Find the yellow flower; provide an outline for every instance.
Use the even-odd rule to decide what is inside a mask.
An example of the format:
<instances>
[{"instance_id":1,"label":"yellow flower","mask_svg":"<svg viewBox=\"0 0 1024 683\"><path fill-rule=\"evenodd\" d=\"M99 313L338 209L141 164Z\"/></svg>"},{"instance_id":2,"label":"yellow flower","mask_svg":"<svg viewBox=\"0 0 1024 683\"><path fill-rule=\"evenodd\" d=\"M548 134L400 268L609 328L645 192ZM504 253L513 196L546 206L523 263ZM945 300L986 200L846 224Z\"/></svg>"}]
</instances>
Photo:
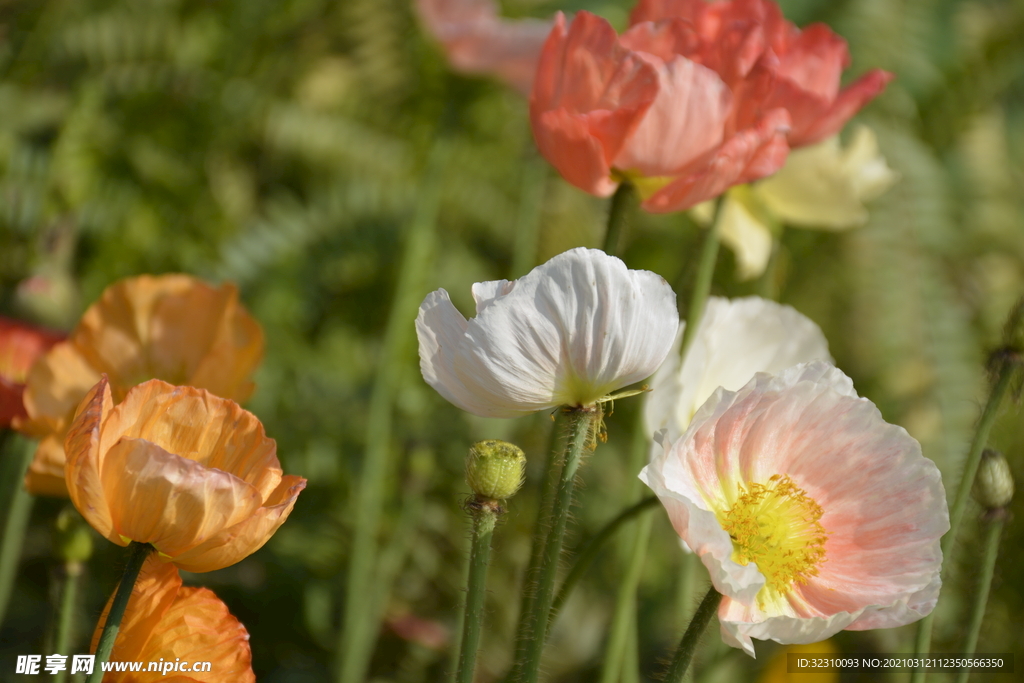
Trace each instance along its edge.
<instances>
[{"instance_id":1,"label":"yellow flower","mask_svg":"<svg viewBox=\"0 0 1024 683\"><path fill-rule=\"evenodd\" d=\"M237 289L229 283L215 288L186 275L129 277L110 286L86 312L67 340L56 345L34 366L27 379L23 403L29 417L15 422L15 428L41 440L25 482L29 491L38 495L68 496L64 481L64 439L78 404L103 375L109 377L112 396L119 402L134 385L152 378L206 389L219 396L243 402L255 388L249 378L263 355L263 334L259 325L239 303Z\"/></svg>"},{"instance_id":2,"label":"yellow flower","mask_svg":"<svg viewBox=\"0 0 1024 683\"><path fill-rule=\"evenodd\" d=\"M260 548L286 519L307 480L294 475L284 476L276 455L276 442L266 437L259 419L233 402L192 387L177 387L153 379L132 389L121 404L115 405L105 376L86 396L64 442L67 454L66 481L71 500L82 515L101 535L124 547L132 541L152 544L164 559L192 573L211 571L234 564Z\"/></svg>"},{"instance_id":3,"label":"yellow flower","mask_svg":"<svg viewBox=\"0 0 1024 683\"><path fill-rule=\"evenodd\" d=\"M799 227L838 231L864 225L869 215L864 203L881 195L899 179L899 175L888 167L879 151L876 137L868 127L860 126L855 128L848 146L841 147L838 136L791 152L783 168L775 175L753 184L734 188L725 195L720 222L721 240L735 250L739 279L750 279L764 272L771 253L774 226L783 223ZM709 202L695 208L696 219L707 223L713 210Z\"/></svg>"}]
</instances>

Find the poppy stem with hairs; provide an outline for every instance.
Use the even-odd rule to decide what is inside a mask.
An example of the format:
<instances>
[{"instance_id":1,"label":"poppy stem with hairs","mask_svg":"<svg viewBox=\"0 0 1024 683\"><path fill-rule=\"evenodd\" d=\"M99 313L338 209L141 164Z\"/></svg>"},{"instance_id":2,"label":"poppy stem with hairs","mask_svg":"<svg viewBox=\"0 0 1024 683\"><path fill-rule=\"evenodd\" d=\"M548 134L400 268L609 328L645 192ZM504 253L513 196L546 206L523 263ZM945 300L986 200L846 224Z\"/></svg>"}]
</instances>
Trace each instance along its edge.
<instances>
[{"instance_id":1,"label":"poppy stem with hairs","mask_svg":"<svg viewBox=\"0 0 1024 683\"><path fill-rule=\"evenodd\" d=\"M965 657L970 657L975 653L985 613L1004 525L1008 514L1005 509L987 511L984 520L987 527L978 585L975 592L971 615L967 633L967 637L963 651ZM971 669L964 668L958 674L957 683L967 683Z\"/></svg>"},{"instance_id":2,"label":"poppy stem with hairs","mask_svg":"<svg viewBox=\"0 0 1024 683\"><path fill-rule=\"evenodd\" d=\"M711 620L716 613L722 598L721 594L712 586L698 607L676 651L664 681L666 683L680 683L684 676L691 662L699 641Z\"/></svg>"},{"instance_id":3,"label":"poppy stem with hairs","mask_svg":"<svg viewBox=\"0 0 1024 683\"><path fill-rule=\"evenodd\" d=\"M154 548L149 544L132 541L128 546L129 552L128 560L107 616L95 655L94 669L88 678L86 683L101 683L103 676L103 664L109 660L123 617L141 569L146 559Z\"/></svg>"},{"instance_id":4,"label":"poppy stem with hairs","mask_svg":"<svg viewBox=\"0 0 1024 683\"><path fill-rule=\"evenodd\" d=\"M469 508L473 523L471 552L469 562L467 589L463 627L456 681L460 683L472 683L483 618L484 597L486 593L486 580L490 557L493 531L498 517L500 506L497 501L477 501L477 504L470 504Z\"/></svg>"},{"instance_id":5,"label":"poppy stem with hairs","mask_svg":"<svg viewBox=\"0 0 1024 683\"><path fill-rule=\"evenodd\" d=\"M964 465L964 470L950 514L950 528L942 539L941 544L944 566L951 566L950 557L954 541L962 521L968 498L980 464L982 454L995 421L1002 401L1018 369L1018 362L1014 359L1001 359L996 370L997 375L979 422ZM933 622L935 610L919 621L915 643L915 656L921 657L930 651ZM922 668L917 668L912 674L911 683L925 683L926 671Z\"/></svg>"},{"instance_id":6,"label":"poppy stem with hairs","mask_svg":"<svg viewBox=\"0 0 1024 683\"><path fill-rule=\"evenodd\" d=\"M556 577L578 469L584 453L595 436L594 431L601 416L601 406L567 408L569 436L566 446L564 459L552 508L551 525L544 547L536 592L531 612L527 617L534 624L533 637L526 644L525 650L518 654L516 667L519 681L526 683L537 683L541 658L547 635Z\"/></svg>"}]
</instances>

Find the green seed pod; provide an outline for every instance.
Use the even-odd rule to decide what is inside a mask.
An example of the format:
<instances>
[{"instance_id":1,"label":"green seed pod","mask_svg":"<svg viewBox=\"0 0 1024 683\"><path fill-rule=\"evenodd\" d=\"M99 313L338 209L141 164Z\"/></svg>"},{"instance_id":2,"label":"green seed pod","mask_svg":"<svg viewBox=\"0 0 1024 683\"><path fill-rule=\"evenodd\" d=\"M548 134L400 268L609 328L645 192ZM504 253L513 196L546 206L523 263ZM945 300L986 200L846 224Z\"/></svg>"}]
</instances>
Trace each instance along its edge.
<instances>
[{"instance_id":1,"label":"green seed pod","mask_svg":"<svg viewBox=\"0 0 1024 683\"><path fill-rule=\"evenodd\" d=\"M498 440L487 440L478 442L470 447L466 462L466 474L467 482L478 498L501 501L510 497L518 491L524 480L526 459L522 450L513 444Z\"/></svg>"},{"instance_id":2,"label":"green seed pod","mask_svg":"<svg viewBox=\"0 0 1024 683\"><path fill-rule=\"evenodd\" d=\"M74 508L69 506L62 510L55 521L53 537L55 554L65 562L82 563L89 559L93 550L92 532L90 527Z\"/></svg>"},{"instance_id":3,"label":"green seed pod","mask_svg":"<svg viewBox=\"0 0 1024 683\"><path fill-rule=\"evenodd\" d=\"M983 453L972 491L975 498L981 505L990 510L1002 508L1009 504L1014 494L1014 483L1012 473L1006 460L1002 454L994 450L986 449Z\"/></svg>"}]
</instances>

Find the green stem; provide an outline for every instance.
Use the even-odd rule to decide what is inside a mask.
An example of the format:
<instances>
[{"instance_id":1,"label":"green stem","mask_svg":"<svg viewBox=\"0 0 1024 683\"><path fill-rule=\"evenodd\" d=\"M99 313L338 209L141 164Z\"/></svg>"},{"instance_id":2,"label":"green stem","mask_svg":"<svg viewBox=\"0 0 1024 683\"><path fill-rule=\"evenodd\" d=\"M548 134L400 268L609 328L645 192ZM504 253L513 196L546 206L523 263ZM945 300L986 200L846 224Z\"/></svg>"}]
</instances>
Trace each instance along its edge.
<instances>
[{"instance_id":1,"label":"green stem","mask_svg":"<svg viewBox=\"0 0 1024 683\"><path fill-rule=\"evenodd\" d=\"M541 657L546 639L555 583L569 512L571 506L576 476L583 454L594 434L595 421L600 418L600 408L575 407L569 409L568 418L569 438L567 442L564 460L552 508L551 527L545 544L534 603L529 617L535 625L533 635L521 657L520 680L526 683L534 683L538 680Z\"/></svg>"},{"instance_id":2,"label":"green stem","mask_svg":"<svg viewBox=\"0 0 1024 683\"><path fill-rule=\"evenodd\" d=\"M632 184L628 182L621 182L612 197L609 208L606 231L602 248L608 255L618 255L621 248L622 236L627 226L627 220L636 202L637 194Z\"/></svg>"},{"instance_id":3,"label":"green stem","mask_svg":"<svg viewBox=\"0 0 1024 683\"><path fill-rule=\"evenodd\" d=\"M999 411L1000 404L1008 389L1017 368L1013 361L1007 360L1002 363L979 422L966 459L963 473L950 514L950 529L942 539L941 544L944 568L951 566L951 553L966 507L970 492L980 464L982 454ZM935 610L919 622L915 643L915 656L919 657L930 652L931 640ZM912 674L911 683L925 683L927 672L922 668L918 668Z\"/></svg>"},{"instance_id":4,"label":"green stem","mask_svg":"<svg viewBox=\"0 0 1024 683\"><path fill-rule=\"evenodd\" d=\"M624 525L642 513L657 507L658 499L655 495L643 499L625 510L604 526L580 551L572 568L564 580L552 605L551 616L551 626L578 582L589 569L607 541Z\"/></svg>"},{"instance_id":5,"label":"green stem","mask_svg":"<svg viewBox=\"0 0 1024 683\"><path fill-rule=\"evenodd\" d=\"M527 273L536 263L543 206L549 171L549 164L537 153L531 139L530 156L524 163L521 184L519 205L515 228L515 237L512 270L512 277L517 278Z\"/></svg>"},{"instance_id":6,"label":"green stem","mask_svg":"<svg viewBox=\"0 0 1024 683\"><path fill-rule=\"evenodd\" d=\"M698 607L677 649L667 674L664 680L665 683L680 683L689 667L701 637L712 619L716 613L722 597L712 586Z\"/></svg>"},{"instance_id":7,"label":"green stem","mask_svg":"<svg viewBox=\"0 0 1024 683\"><path fill-rule=\"evenodd\" d=\"M652 517L645 517L639 524L633 538L627 539L622 552L622 578L619 584L614 611L609 633L601 679L601 683L615 683L622 680L621 674L627 658L627 650L635 650L639 644L630 637L635 633L636 609L636 595L641 576L650 534ZM648 436L644 428L644 416L642 408L637 411L632 441L626 469L629 475L639 472L648 460L649 444ZM642 494L640 480L634 476L630 476L627 500L639 498Z\"/></svg>"},{"instance_id":8,"label":"green stem","mask_svg":"<svg viewBox=\"0 0 1024 683\"><path fill-rule=\"evenodd\" d=\"M486 590L486 580L491 551L491 542L497 516L496 504L491 501L476 501L480 506L473 509L473 532L468 574L468 583L457 677L457 683L472 683L483 618L483 609Z\"/></svg>"},{"instance_id":9,"label":"green stem","mask_svg":"<svg viewBox=\"0 0 1024 683\"><path fill-rule=\"evenodd\" d=\"M2 625L9 602L18 568L25 532L30 518L34 497L27 492L22 484L26 470L31 462L35 443L5 430L0 432L0 466L3 476L0 480L0 495L4 495L7 508L7 512L0 541L0 623Z\"/></svg>"},{"instance_id":10,"label":"green stem","mask_svg":"<svg viewBox=\"0 0 1024 683\"><path fill-rule=\"evenodd\" d=\"M55 640L55 652L59 654L71 655L70 649L77 597L79 578L83 569L81 562L71 560L64 563L64 577ZM65 668L55 675L54 683L63 683L67 678L69 669Z\"/></svg>"},{"instance_id":11,"label":"green stem","mask_svg":"<svg viewBox=\"0 0 1024 683\"><path fill-rule=\"evenodd\" d=\"M965 658L975 654L983 621L995 568L1001 537L1007 514L1005 510L997 509L989 512L985 517L988 524L979 576L979 583L975 593L973 606L967 633L967 639L963 651ZM970 673L969 669L963 669L958 674L957 683L967 683Z\"/></svg>"},{"instance_id":12,"label":"green stem","mask_svg":"<svg viewBox=\"0 0 1024 683\"><path fill-rule=\"evenodd\" d=\"M716 203L715 214L711 224L706 233L702 247L696 276L686 314L686 323L680 349L680 358L684 358L696 334L710 292L719 249L720 238L719 233L719 220L724 199L720 196Z\"/></svg>"},{"instance_id":13,"label":"green stem","mask_svg":"<svg viewBox=\"0 0 1024 683\"><path fill-rule=\"evenodd\" d=\"M548 531L551 527L551 511L559 480L558 466L563 448L560 443L560 435L564 426L564 419L560 411L551 430L540 499L537 507L539 511L531 542L531 551L524 577L515 642L515 660L505 680L510 681L520 681L521 668L527 647L533 638L535 624L532 620L536 592Z\"/></svg>"},{"instance_id":14,"label":"green stem","mask_svg":"<svg viewBox=\"0 0 1024 683\"><path fill-rule=\"evenodd\" d=\"M379 627L373 603L377 592L377 539L392 458L391 438L393 434L392 409L414 332L412 325L435 250L435 228L448 152L448 143L442 138L434 146L424 172L413 218L409 227L374 383L371 394L366 424L365 447L361 473L355 485L354 525L345 590L344 614L338 649L337 676L338 683L360 683L364 681Z\"/></svg>"},{"instance_id":15,"label":"green stem","mask_svg":"<svg viewBox=\"0 0 1024 683\"><path fill-rule=\"evenodd\" d=\"M141 569L153 546L133 541L128 545L129 557L104 624L95 655L94 669L87 679L87 683L101 683L103 676L103 669L102 664L109 660L126 609Z\"/></svg>"},{"instance_id":16,"label":"green stem","mask_svg":"<svg viewBox=\"0 0 1024 683\"><path fill-rule=\"evenodd\" d=\"M636 593L640 580L649 540L653 517L647 516L640 520L633 541L633 547L619 586L613 620L606 651L606 656L602 672L601 683L615 683L620 680L622 670L631 644L635 647L635 640L632 644L629 637L635 623L636 611Z\"/></svg>"}]
</instances>

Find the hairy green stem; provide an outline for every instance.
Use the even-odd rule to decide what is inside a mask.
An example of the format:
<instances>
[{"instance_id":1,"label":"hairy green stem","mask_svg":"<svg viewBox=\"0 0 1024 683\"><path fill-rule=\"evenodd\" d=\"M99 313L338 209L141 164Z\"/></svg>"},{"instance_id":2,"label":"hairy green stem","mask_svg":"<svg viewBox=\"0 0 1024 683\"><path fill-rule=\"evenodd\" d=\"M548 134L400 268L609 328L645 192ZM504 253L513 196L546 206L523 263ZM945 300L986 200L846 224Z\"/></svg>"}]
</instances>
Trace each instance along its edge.
<instances>
[{"instance_id":1,"label":"hairy green stem","mask_svg":"<svg viewBox=\"0 0 1024 683\"><path fill-rule=\"evenodd\" d=\"M70 650L77 598L79 579L83 570L81 562L70 560L64 563L63 572L63 581L55 639L55 652L59 654L68 655L72 654ZM54 676L54 683L62 683L67 679L68 671L66 667Z\"/></svg>"},{"instance_id":2,"label":"hairy green stem","mask_svg":"<svg viewBox=\"0 0 1024 683\"><path fill-rule=\"evenodd\" d=\"M602 247L606 254L617 256L621 248L622 236L627 226L628 217L636 203L637 195L636 190L630 182L621 182L612 197L609 206L606 231Z\"/></svg>"},{"instance_id":3,"label":"hairy green stem","mask_svg":"<svg viewBox=\"0 0 1024 683\"><path fill-rule=\"evenodd\" d=\"M376 596L379 524L387 492L387 476L391 469L393 424L392 408L414 332L413 324L435 248L435 228L448 152L448 142L443 138L435 143L423 175L413 218L410 224L399 269L399 276L390 311L369 405L362 470L355 486L354 525L345 589L344 612L340 634L336 675L339 683L360 683L364 681L379 628L377 611L373 604Z\"/></svg>"},{"instance_id":4,"label":"hairy green stem","mask_svg":"<svg viewBox=\"0 0 1024 683\"><path fill-rule=\"evenodd\" d=\"M133 542L128 545L129 555L128 560L104 624L95 655L94 669L87 679L87 683L101 683L103 676L103 669L102 664L109 660L126 609L141 569L147 557L153 548L150 544Z\"/></svg>"},{"instance_id":5,"label":"hairy green stem","mask_svg":"<svg viewBox=\"0 0 1024 683\"><path fill-rule=\"evenodd\" d=\"M1007 514L1003 509L988 511L985 517L987 524L982 561L978 577L979 582L975 594L967 633L967 637L963 652L965 657L969 657L975 653L986 609L989 594L996 564L1001 537ZM958 674L957 683L967 683L970 673L970 669L963 669Z\"/></svg>"},{"instance_id":6,"label":"hairy green stem","mask_svg":"<svg viewBox=\"0 0 1024 683\"><path fill-rule=\"evenodd\" d=\"M686 323L680 349L680 358L684 358L696 334L710 292L720 244L720 233L719 220L722 212L723 198L719 197L716 203L715 213L712 222L707 230L701 250L697 273L686 314Z\"/></svg>"},{"instance_id":7,"label":"hairy green stem","mask_svg":"<svg viewBox=\"0 0 1024 683\"><path fill-rule=\"evenodd\" d=\"M951 566L951 553L966 507L970 492L980 464L982 454L999 411L1002 400L1010 385L1017 368L1013 361L1007 360L1001 364L976 430L965 461L963 473L950 514L950 529L942 539L941 544L944 568ZM915 655L919 658L930 652L933 623L935 610L919 622L915 642ZM922 668L916 668L912 675L910 683L924 683L928 673Z\"/></svg>"},{"instance_id":8,"label":"hairy green stem","mask_svg":"<svg viewBox=\"0 0 1024 683\"><path fill-rule=\"evenodd\" d=\"M609 522L583 547L561 586L552 605L551 616L552 624L578 582L589 569L607 541L624 525L642 513L655 508L659 499L655 496L649 496L636 503L622 512Z\"/></svg>"},{"instance_id":9,"label":"hairy green stem","mask_svg":"<svg viewBox=\"0 0 1024 683\"><path fill-rule=\"evenodd\" d=\"M3 534L0 540L0 624L2 624L9 602L18 568L25 533L30 517L34 498L25 489L22 483L27 469L32 459L35 443L6 430L0 430L0 473L0 493L6 506L6 514L3 524Z\"/></svg>"},{"instance_id":10,"label":"hairy green stem","mask_svg":"<svg viewBox=\"0 0 1024 683\"><path fill-rule=\"evenodd\" d=\"M722 597L720 593L712 586L698 607L676 651L663 683L680 683L689 667L701 637L712 619L716 613Z\"/></svg>"},{"instance_id":11,"label":"hairy green stem","mask_svg":"<svg viewBox=\"0 0 1024 683\"><path fill-rule=\"evenodd\" d=\"M492 536L498 514L495 503L491 501L481 501L478 507L471 508L473 523L472 541L468 572L467 593L464 610L462 637L456 681L460 683L472 683L483 618L483 609L486 590L486 580L490 557Z\"/></svg>"},{"instance_id":12,"label":"hairy green stem","mask_svg":"<svg viewBox=\"0 0 1024 683\"><path fill-rule=\"evenodd\" d=\"M564 417L560 413L555 416L555 423L551 430L538 509L538 514L531 542L531 551L527 567L524 573L523 584L515 642L515 660L505 680L510 681L520 680L523 657L528 646L533 637L535 624L531 619L536 596L536 588L540 573L548 531L551 527L551 510L559 479L558 466L562 449L560 442L560 435L564 426Z\"/></svg>"},{"instance_id":13,"label":"hairy green stem","mask_svg":"<svg viewBox=\"0 0 1024 683\"><path fill-rule=\"evenodd\" d=\"M577 407L568 409L568 425L569 433L557 488L552 507L551 525L544 548L535 598L529 618L535 626L533 635L520 657L519 679L525 683L536 683L539 676L540 662L546 639L556 577L575 485L575 480L583 455L594 436L595 422L601 416L600 407Z\"/></svg>"}]
</instances>

